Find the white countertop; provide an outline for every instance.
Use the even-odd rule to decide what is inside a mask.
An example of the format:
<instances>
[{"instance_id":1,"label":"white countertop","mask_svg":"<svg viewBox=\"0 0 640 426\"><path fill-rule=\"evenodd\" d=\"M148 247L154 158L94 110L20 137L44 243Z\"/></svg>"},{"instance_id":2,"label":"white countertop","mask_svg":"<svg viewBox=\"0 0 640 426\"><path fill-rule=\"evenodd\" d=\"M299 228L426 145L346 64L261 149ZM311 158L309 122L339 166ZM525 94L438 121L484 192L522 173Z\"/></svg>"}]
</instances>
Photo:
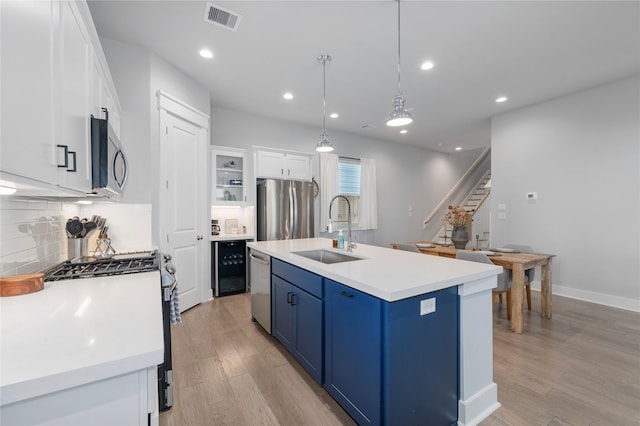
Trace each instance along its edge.
<instances>
[{"instance_id":1,"label":"white countertop","mask_svg":"<svg viewBox=\"0 0 640 426\"><path fill-rule=\"evenodd\" d=\"M160 278L158 271L126 275L47 282L43 290L32 294L0 298L0 404L4 405L45 394L157 365L163 362L164 356Z\"/></svg>"},{"instance_id":2,"label":"white countertop","mask_svg":"<svg viewBox=\"0 0 640 426\"><path fill-rule=\"evenodd\" d=\"M427 293L471 281L496 275L502 272L502 267L386 248L360 244L350 253L345 250L332 249L332 239L322 238L249 242L248 247L256 249L266 254L376 297L391 302ZM331 264L324 264L290 252L311 250L320 248L335 251L363 258L362 260Z\"/></svg>"},{"instance_id":3,"label":"white countertop","mask_svg":"<svg viewBox=\"0 0 640 426\"><path fill-rule=\"evenodd\" d=\"M224 241L245 240L251 240L255 239L255 234L243 233L230 234L222 233L218 235L210 235L210 241Z\"/></svg>"}]
</instances>

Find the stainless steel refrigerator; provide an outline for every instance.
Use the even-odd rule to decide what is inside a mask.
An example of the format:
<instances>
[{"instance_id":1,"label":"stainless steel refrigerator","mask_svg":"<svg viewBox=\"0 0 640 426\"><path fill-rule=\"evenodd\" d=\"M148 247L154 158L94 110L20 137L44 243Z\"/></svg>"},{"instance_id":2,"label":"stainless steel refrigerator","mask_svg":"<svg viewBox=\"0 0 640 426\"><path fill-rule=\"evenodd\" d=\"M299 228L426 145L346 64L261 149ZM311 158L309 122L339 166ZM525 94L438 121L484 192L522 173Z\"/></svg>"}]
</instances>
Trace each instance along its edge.
<instances>
[{"instance_id":1,"label":"stainless steel refrigerator","mask_svg":"<svg viewBox=\"0 0 640 426\"><path fill-rule=\"evenodd\" d=\"M311 182L267 179L258 182L257 189L257 241L292 239L307 238L314 238L314 222L313 187Z\"/></svg>"}]
</instances>

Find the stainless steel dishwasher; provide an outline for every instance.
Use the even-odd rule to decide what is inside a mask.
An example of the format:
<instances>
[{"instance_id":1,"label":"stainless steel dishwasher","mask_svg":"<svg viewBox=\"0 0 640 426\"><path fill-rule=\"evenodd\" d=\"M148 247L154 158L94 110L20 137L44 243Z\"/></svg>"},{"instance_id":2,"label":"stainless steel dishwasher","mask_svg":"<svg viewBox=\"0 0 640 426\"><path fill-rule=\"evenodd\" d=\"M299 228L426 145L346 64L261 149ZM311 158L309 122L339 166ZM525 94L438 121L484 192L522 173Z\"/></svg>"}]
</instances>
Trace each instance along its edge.
<instances>
[{"instance_id":1,"label":"stainless steel dishwasher","mask_svg":"<svg viewBox=\"0 0 640 426\"><path fill-rule=\"evenodd\" d=\"M249 249L250 269L251 307L252 320L258 322L265 330L271 334L271 267L270 256L251 248Z\"/></svg>"}]
</instances>

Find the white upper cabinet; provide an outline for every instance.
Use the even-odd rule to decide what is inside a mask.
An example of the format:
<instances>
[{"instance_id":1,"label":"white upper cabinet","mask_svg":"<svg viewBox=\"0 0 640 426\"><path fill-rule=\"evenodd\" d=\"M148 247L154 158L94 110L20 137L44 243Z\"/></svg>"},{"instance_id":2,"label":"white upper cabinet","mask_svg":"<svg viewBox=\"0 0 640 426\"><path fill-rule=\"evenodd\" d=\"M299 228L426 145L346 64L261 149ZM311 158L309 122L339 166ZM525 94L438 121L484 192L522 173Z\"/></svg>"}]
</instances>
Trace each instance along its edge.
<instances>
[{"instance_id":1,"label":"white upper cabinet","mask_svg":"<svg viewBox=\"0 0 640 426\"><path fill-rule=\"evenodd\" d=\"M91 191L91 166L90 115L104 118L101 107L109 108L111 125L119 134L120 108L99 41L87 4L82 1L0 1L1 60L0 79L1 103L0 177L4 184L18 182L16 185L23 195L82 195Z\"/></svg>"},{"instance_id":2,"label":"white upper cabinet","mask_svg":"<svg viewBox=\"0 0 640 426\"><path fill-rule=\"evenodd\" d=\"M311 164L311 157L309 156L293 154L286 153L285 158L286 162L285 162L287 174L286 179L299 180L311 181L312 177Z\"/></svg>"},{"instance_id":3,"label":"white upper cabinet","mask_svg":"<svg viewBox=\"0 0 640 426\"><path fill-rule=\"evenodd\" d=\"M92 71L90 75L90 114L97 118L106 118L103 108L107 109L109 122L119 140L120 138L120 108L114 95L110 89L110 85L107 77L108 73L100 58L99 51L94 49L92 57L92 63L91 65Z\"/></svg>"},{"instance_id":4,"label":"white upper cabinet","mask_svg":"<svg viewBox=\"0 0 640 426\"><path fill-rule=\"evenodd\" d=\"M312 176L311 167L311 156L299 154L259 150L257 153L257 178L270 178L311 181Z\"/></svg>"},{"instance_id":5,"label":"white upper cabinet","mask_svg":"<svg viewBox=\"0 0 640 426\"><path fill-rule=\"evenodd\" d=\"M82 21L78 7L75 2L60 2L58 30L55 35L54 82L54 98L55 136L57 148L63 150L61 162L66 157L67 167L59 167L58 184L63 187L84 192L91 191L91 160L89 106L90 94L90 68L92 56L92 44L85 25Z\"/></svg>"},{"instance_id":6,"label":"white upper cabinet","mask_svg":"<svg viewBox=\"0 0 640 426\"><path fill-rule=\"evenodd\" d=\"M53 52L52 35L54 31L54 4L49 2L11 1L0 1L0 49L1 55L0 84L1 100L0 131L0 171L32 178L42 182L54 182L57 178L56 150L54 140L53 105Z\"/></svg>"},{"instance_id":7,"label":"white upper cabinet","mask_svg":"<svg viewBox=\"0 0 640 426\"><path fill-rule=\"evenodd\" d=\"M247 187L248 179L246 179L246 152L239 150L215 148L211 150L212 156L212 176L213 178L212 205L245 205L247 198Z\"/></svg>"}]
</instances>

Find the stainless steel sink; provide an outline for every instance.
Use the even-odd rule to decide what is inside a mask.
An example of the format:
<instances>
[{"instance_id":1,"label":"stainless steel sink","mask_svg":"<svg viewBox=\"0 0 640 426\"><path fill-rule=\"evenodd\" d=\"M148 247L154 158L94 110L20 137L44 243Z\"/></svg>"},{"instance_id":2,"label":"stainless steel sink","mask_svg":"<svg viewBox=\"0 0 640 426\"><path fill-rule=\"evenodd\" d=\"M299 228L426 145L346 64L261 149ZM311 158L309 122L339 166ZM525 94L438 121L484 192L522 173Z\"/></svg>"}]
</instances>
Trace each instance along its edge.
<instances>
[{"instance_id":1,"label":"stainless steel sink","mask_svg":"<svg viewBox=\"0 0 640 426\"><path fill-rule=\"evenodd\" d=\"M346 262L351 261L362 260L362 258L357 257L345 254L327 250L321 249L315 249L317 250L300 251L291 253L327 264Z\"/></svg>"}]
</instances>

